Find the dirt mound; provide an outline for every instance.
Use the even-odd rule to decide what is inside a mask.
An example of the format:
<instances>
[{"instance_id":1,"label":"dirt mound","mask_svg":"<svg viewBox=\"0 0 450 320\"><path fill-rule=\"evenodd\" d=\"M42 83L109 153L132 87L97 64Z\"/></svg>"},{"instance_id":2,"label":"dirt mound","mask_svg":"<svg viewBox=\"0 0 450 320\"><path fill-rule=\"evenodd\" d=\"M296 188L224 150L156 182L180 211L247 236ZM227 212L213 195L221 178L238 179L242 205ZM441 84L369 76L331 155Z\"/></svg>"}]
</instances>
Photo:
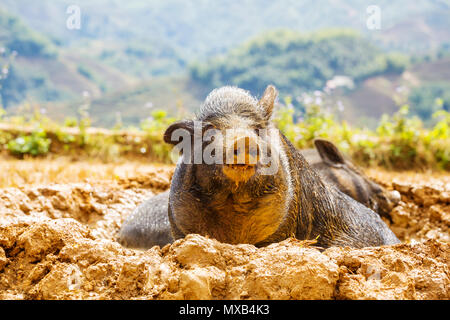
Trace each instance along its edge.
<instances>
[{"instance_id":1,"label":"dirt mound","mask_svg":"<svg viewBox=\"0 0 450 320\"><path fill-rule=\"evenodd\" d=\"M0 220L3 224L14 223L21 216L33 218L37 221L48 218L53 219L72 218L88 226L95 237L109 239L113 239L124 219L138 204L154 194L151 190L145 189L120 189L116 187L96 186L86 183L40 186L25 188L9 188L0 190Z\"/></svg>"},{"instance_id":2,"label":"dirt mound","mask_svg":"<svg viewBox=\"0 0 450 320\"><path fill-rule=\"evenodd\" d=\"M448 243L450 242L450 177L446 175L436 177L423 174L402 174L384 173L377 172L371 176L379 183L390 189L394 189L400 192L403 200L395 207L391 213L392 220L391 228L402 241L423 241L429 239L436 239Z\"/></svg>"},{"instance_id":3,"label":"dirt mound","mask_svg":"<svg viewBox=\"0 0 450 320\"><path fill-rule=\"evenodd\" d=\"M0 280L0 298L53 299L221 299L365 299L448 299L450 292L448 263L450 246L433 240L421 244L353 250L348 248L332 248L321 253L304 242L291 239L259 249L249 245L228 245L196 235L191 235L160 250L158 246L145 252L125 249L112 240L94 239L87 227L71 218L64 219L37 221L30 219L18 219L16 223L0 227L0 244L3 249L0 255L0 265L2 273Z\"/></svg>"},{"instance_id":4,"label":"dirt mound","mask_svg":"<svg viewBox=\"0 0 450 320\"><path fill-rule=\"evenodd\" d=\"M322 251L312 247L310 242L291 239L262 248L257 248L251 245L228 245L196 235L191 235L163 248L155 247L146 251L126 249L115 241L116 234L123 221L141 201L169 186L171 170L118 179L110 182L38 185L25 187L0 189L0 299L450 299L450 275L448 266L450 250L449 231L449 184L438 179L420 183L395 178L385 185L402 193L402 202L394 209L392 229L405 243L393 246L360 249L344 248L332 248Z\"/></svg>"}]
</instances>

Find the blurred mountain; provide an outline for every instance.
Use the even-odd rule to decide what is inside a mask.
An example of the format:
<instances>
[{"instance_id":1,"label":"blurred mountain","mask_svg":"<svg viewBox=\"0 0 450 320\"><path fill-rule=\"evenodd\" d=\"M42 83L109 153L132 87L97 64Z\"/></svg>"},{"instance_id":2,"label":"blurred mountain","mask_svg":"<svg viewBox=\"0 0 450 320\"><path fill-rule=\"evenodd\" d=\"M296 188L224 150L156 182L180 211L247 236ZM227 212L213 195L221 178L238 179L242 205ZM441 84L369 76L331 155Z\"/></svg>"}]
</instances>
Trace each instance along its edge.
<instances>
[{"instance_id":1,"label":"blurred mountain","mask_svg":"<svg viewBox=\"0 0 450 320\"><path fill-rule=\"evenodd\" d=\"M384 80L403 75L383 75L379 65L371 66L371 59L382 65L394 61L383 58L392 51L399 51L410 56L434 54L442 48L450 49L450 0L389 1L353 0L281 0L277 1L259 0L198 1L178 0L39 0L2 0L0 4L0 47L6 49L0 58L0 65L8 65L8 76L1 83L2 104L10 109L28 101L45 103L49 110L58 117L77 112L76 108L88 95L92 105L92 114L97 114L97 125L111 125L115 113L120 112L126 123L136 123L140 120L139 111L148 112L143 106L161 107L176 113L180 104L189 110L198 106L210 86L232 83L243 85L257 95L264 83L273 78L286 93L296 85L291 94L322 87L328 78L342 73L359 79L355 90L345 93L342 98L358 108L367 109L360 105L366 98L372 99L379 91L372 89ZM253 52L242 53L242 48L255 41L262 41L275 30L289 30L294 33L310 34L323 29L347 28L363 35L348 51L348 61L359 61L354 71L349 65L329 69L334 60L317 46L305 50L290 50L293 71L288 76L289 82L282 83L275 73L289 67L287 52L276 59L255 59L239 72L227 75L215 84L206 78L196 80L192 71L198 66L214 75L225 74L231 61L250 61ZM377 4L381 11L381 30L369 30L366 25L368 5ZM81 29L69 30L65 24L70 14L65 11L71 5L78 5L81 11ZM331 47L340 51L339 56L345 55L345 41L340 44L331 39ZM394 98L386 96L381 109L393 110ZM274 71L258 79L257 71L265 68ZM427 89L430 93L443 91L440 79L438 89ZM296 75L303 75L303 82L295 79ZM257 67L262 61L267 65L263 68ZM393 89L389 89L382 94L391 94ZM384 79L376 82L373 77ZM372 108L366 114L372 116ZM443 87L450 79L445 78ZM304 57L295 55L309 53ZM13 51L18 55L11 58Z\"/></svg>"},{"instance_id":2,"label":"blurred mountain","mask_svg":"<svg viewBox=\"0 0 450 320\"><path fill-rule=\"evenodd\" d=\"M450 2L446 0L417 0L413 2L406 0L389 1L355 0L280 0L276 1L264 0L231 0L223 1L201 0L155 0L151 1L135 0L42 0L38 1L24 0L2 0L2 6L25 20L32 28L64 43L72 43L84 39L127 41L134 40L161 47L170 47L174 50L181 49L183 56L187 57L220 53L245 41L267 30L286 28L298 31L312 31L324 28L339 27L353 28L369 34L384 41L388 45L395 45L394 41L405 43L401 46L406 50L415 50L419 48L429 48L443 41L448 41L450 33ZM67 30L65 22L68 16L65 9L70 5L80 6L82 19L81 30ZM367 7L376 4L381 10L381 30L367 30L366 23L368 16Z\"/></svg>"}]
</instances>

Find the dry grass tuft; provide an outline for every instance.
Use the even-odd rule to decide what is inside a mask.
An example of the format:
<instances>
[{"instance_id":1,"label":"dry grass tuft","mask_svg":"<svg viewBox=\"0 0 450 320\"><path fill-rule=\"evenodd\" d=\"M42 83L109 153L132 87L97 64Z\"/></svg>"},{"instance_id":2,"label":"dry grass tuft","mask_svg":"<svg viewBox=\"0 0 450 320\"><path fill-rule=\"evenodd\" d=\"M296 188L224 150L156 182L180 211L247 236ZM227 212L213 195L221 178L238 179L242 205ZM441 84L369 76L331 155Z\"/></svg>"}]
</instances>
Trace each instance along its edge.
<instances>
[{"instance_id":1,"label":"dry grass tuft","mask_svg":"<svg viewBox=\"0 0 450 320\"><path fill-rule=\"evenodd\" d=\"M137 160L106 163L96 160L90 160L74 161L69 158L62 157L58 157L53 159L45 158L19 160L13 159L0 159L0 188L15 187L26 185L57 183L73 183L89 181L89 182L116 181L146 175L160 168L169 168L172 166L166 165L149 163Z\"/></svg>"}]
</instances>

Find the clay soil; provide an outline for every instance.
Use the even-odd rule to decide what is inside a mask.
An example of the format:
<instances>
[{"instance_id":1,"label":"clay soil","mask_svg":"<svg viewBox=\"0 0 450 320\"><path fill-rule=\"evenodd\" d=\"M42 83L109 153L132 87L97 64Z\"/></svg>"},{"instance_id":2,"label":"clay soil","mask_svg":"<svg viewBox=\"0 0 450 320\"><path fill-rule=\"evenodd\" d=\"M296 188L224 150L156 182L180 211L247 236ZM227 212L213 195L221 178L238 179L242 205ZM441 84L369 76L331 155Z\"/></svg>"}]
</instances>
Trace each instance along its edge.
<instances>
[{"instance_id":1,"label":"clay soil","mask_svg":"<svg viewBox=\"0 0 450 320\"><path fill-rule=\"evenodd\" d=\"M197 235L191 235L163 248L157 247L144 251L123 248L115 239L121 224L137 205L145 199L169 187L173 167L147 164L86 164L80 163L0 161L1 174L0 191L0 299L450 299L449 261L450 255L450 175L443 173L396 173L373 169L367 171L369 175L389 189L396 189L402 194L402 201L393 211L390 226L403 243L398 245L363 249L335 248L319 251L308 242L291 239L262 248L257 248L251 245L228 245Z\"/></svg>"}]
</instances>

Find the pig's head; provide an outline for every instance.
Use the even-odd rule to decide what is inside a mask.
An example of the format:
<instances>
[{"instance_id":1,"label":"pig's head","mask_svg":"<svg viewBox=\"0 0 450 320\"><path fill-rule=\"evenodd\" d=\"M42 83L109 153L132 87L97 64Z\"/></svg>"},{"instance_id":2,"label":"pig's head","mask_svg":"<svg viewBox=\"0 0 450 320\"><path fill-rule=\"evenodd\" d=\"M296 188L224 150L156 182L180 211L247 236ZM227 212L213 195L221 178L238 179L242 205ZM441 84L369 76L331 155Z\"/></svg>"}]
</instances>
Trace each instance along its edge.
<instances>
[{"instance_id":1,"label":"pig's head","mask_svg":"<svg viewBox=\"0 0 450 320\"><path fill-rule=\"evenodd\" d=\"M400 200L400 195L398 191L391 191L387 190L369 178L356 166L349 160L345 158L335 145L330 141L323 139L315 139L314 144L326 168L320 169L320 174L335 184L345 193L379 213L380 215L390 219L390 213L393 208Z\"/></svg>"},{"instance_id":2,"label":"pig's head","mask_svg":"<svg viewBox=\"0 0 450 320\"><path fill-rule=\"evenodd\" d=\"M183 161L189 161L198 167L195 174L199 184L208 184L211 179L222 180L223 184L232 184L236 187L251 182L264 180L265 175L272 175L267 170L270 165L278 165L279 143L279 133L270 120L277 91L273 86L269 86L261 99L257 101L244 90L233 87L222 87L211 92L206 99L195 120L186 120L172 124L166 131L164 137L165 143L178 144L181 133L183 133L183 140L189 141L189 144L182 145ZM264 169L270 174L264 174Z\"/></svg>"},{"instance_id":3,"label":"pig's head","mask_svg":"<svg viewBox=\"0 0 450 320\"><path fill-rule=\"evenodd\" d=\"M210 92L195 119L182 121L172 124L166 131L164 137L165 142L179 146L181 139L190 143L181 145L183 155L180 160L190 166L190 178L195 186L195 190L191 189L200 200L203 211L207 213L207 217L202 217L207 223L216 224L205 227L210 235L221 241L235 243L257 243L272 233L278 226L288 208L287 197L279 193L292 194L290 173L286 164L287 158L281 146L280 134L271 121L272 112L277 93L273 86L268 86L260 100L255 99L246 91L233 87L223 87ZM185 225L185 232L201 233L193 227ZM234 229L225 233L220 230ZM254 225L256 220L261 226Z\"/></svg>"}]
</instances>

